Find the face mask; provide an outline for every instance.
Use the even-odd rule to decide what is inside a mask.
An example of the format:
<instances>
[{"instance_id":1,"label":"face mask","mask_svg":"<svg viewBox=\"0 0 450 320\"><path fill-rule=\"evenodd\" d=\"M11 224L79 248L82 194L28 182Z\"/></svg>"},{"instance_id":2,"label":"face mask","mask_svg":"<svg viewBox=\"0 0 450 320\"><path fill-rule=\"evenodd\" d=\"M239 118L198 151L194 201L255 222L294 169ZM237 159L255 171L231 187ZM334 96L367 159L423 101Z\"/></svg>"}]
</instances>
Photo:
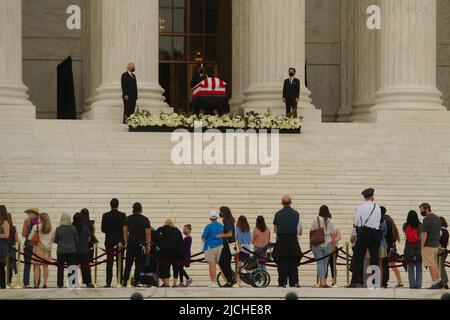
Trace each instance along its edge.
<instances>
[{"instance_id":1,"label":"face mask","mask_svg":"<svg viewBox=\"0 0 450 320\"><path fill-rule=\"evenodd\" d=\"M421 210L421 215L424 217L428 216L427 215L427 213L426 212L422 212Z\"/></svg>"},{"instance_id":2,"label":"face mask","mask_svg":"<svg viewBox=\"0 0 450 320\"><path fill-rule=\"evenodd\" d=\"M289 73L290 78L291 77L294 77L295 73Z\"/></svg>"},{"instance_id":3,"label":"face mask","mask_svg":"<svg viewBox=\"0 0 450 320\"><path fill-rule=\"evenodd\" d=\"M183 231L183 233L186 237L187 236L189 235L189 231Z\"/></svg>"},{"instance_id":4,"label":"face mask","mask_svg":"<svg viewBox=\"0 0 450 320\"><path fill-rule=\"evenodd\" d=\"M131 71L133 74L135 72L135 68L134 67Z\"/></svg>"}]
</instances>

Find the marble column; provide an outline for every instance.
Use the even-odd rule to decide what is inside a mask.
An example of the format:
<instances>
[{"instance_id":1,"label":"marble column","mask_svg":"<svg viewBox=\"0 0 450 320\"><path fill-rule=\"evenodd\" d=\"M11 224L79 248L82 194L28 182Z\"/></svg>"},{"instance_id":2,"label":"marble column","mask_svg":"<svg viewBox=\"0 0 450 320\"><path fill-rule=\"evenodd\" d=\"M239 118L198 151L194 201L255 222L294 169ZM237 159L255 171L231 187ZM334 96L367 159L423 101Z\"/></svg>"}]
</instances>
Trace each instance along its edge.
<instances>
[{"instance_id":1,"label":"marble column","mask_svg":"<svg viewBox=\"0 0 450 320\"><path fill-rule=\"evenodd\" d=\"M341 0L340 15L341 13L341 106L337 113L337 122L351 122L351 116L353 112L352 104L354 93L354 58L355 54L354 45L355 21L354 14L355 0Z\"/></svg>"},{"instance_id":2,"label":"marble column","mask_svg":"<svg viewBox=\"0 0 450 320\"><path fill-rule=\"evenodd\" d=\"M230 101L231 111L234 113L238 113L243 102L245 89L247 89L249 85L249 75L248 69L250 56L249 51L249 22L248 18L250 1L246 0L232 0L232 75L233 95Z\"/></svg>"},{"instance_id":3,"label":"marble column","mask_svg":"<svg viewBox=\"0 0 450 320\"><path fill-rule=\"evenodd\" d=\"M7 118L35 119L35 108L29 100L28 89L24 84L22 78L22 1L16 0L2 0L0 3L0 100L0 119Z\"/></svg>"},{"instance_id":4,"label":"marble column","mask_svg":"<svg viewBox=\"0 0 450 320\"><path fill-rule=\"evenodd\" d=\"M121 75L126 69L128 63L133 61L136 65L136 74L138 82L139 98L137 104L139 108L149 110L153 112L170 111L163 95L164 91L159 84L159 0L97 0L97 8L102 20L101 24L91 40L101 42L101 66L97 69L100 74L100 84L90 100L90 104L82 119L109 120L117 122L121 121L123 113L123 103L121 95L121 86L120 81Z\"/></svg>"},{"instance_id":5,"label":"marble column","mask_svg":"<svg viewBox=\"0 0 450 320\"><path fill-rule=\"evenodd\" d=\"M446 116L441 111L446 111L441 98L441 94L436 85L436 43L437 33L436 22L437 18L436 5L436 0L381 0L383 27L381 31L380 66L380 76L381 86L375 97L375 105L371 111L371 121L375 122L396 121L402 121L412 122L416 121L439 120Z\"/></svg>"},{"instance_id":6,"label":"marble column","mask_svg":"<svg viewBox=\"0 0 450 320\"><path fill-rule=\"evenodd\" d=\"M367 26L367 20L369 17L367 10L371 5L379 5L379 0L359 0L355 2L355 24L354 28L355 36L355 61L354 66L355 70L354 79L354 95L353 110L351 118L351 122L368 122L368 117L371 109L375 103L375 94L380 87L380 76L379 71L380 59L379 55L380 39L380 31L376 29L369 29Z\"/></svg>"},{"instance_id":7,"label":"marble column","mask_svg":"<svg viewBox=\"0 0 450 320\"><path fill-rule=\"evenodd\" d=\"M310 97L311 92L305 87L305 0L247 0L249 7L249 50L250 54L249 73L249 86L244 93L244 102L242 108L245 112L253 110L259 112L264 112L270 108L276 114L285 114L285 108L282 98L282 90L283 82L288 76L288 67L296 67L297 75L301 82L301 95L298 108L300 115L304 116L306 121L321 121L321 112L315 108Z\"/></svg>"}]
</instances>

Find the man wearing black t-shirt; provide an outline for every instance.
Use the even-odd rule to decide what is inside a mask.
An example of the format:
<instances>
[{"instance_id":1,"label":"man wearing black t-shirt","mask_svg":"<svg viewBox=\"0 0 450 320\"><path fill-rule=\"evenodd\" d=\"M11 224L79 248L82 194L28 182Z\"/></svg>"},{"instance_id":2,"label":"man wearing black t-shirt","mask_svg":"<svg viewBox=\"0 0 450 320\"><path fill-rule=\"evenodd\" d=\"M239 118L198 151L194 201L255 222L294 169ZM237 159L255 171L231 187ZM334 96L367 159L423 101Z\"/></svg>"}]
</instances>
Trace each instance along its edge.
<instances>
[{"instance_id":1,"label":"man wearing black t-shirt","mask_svg":"<svg viewBox=\"0 0 450 320\"><path fill-rule=\"evenodd\" d=\"M126 287L128 282L133 262L135 263L134 280L134 286L138 286L139 284L140 275L144 261L144 256L150 252L151 238L151 228L149 219L142 215L143 210L141 203L135 203L133 207L133 214L127 217L124 222L123 233L125 245L127 249L126 260L126 265L123 280L123 287Z\"/></svg>"}]
</instances>

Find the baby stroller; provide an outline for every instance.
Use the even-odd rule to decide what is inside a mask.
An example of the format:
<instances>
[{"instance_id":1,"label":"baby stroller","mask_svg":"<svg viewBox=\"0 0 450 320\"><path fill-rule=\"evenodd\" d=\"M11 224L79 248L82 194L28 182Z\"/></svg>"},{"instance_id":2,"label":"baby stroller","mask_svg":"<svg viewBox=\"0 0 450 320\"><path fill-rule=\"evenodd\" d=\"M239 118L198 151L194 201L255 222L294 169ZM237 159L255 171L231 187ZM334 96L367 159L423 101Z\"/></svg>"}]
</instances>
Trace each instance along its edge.
<instances>
[{"instance_id":1,"label":"baby stroller","mask_svg":"<svg viewBox=\"0 0 450 320\"><path fill-rule=\"evenodd\" d=\"M142 271L140 275L140 284L141 286L150 288L151 287L159 287L159 273L158 262L156 257L153 251L153 253L146 255L145 258L144 265Z\"/></svg>"},{"instance_id":2,"label":"baby stroller","mask_svg":"<svg viewBox=\"0 0 450 320\"><path fill-rule=\"evenodd\" d=\"M255 288L267 288L270 284L271 278L268 272L259 268L262 262L258 256L252 255L238 270L238 274L241 280L245 283ZM222 274L222 272L220 272L217 277L217 282L220 287L224 287L226 284L225 278ZM269 244L261 251L267 251L267 257L271 256L269 250L274 249L274 244ZM236 281L236 274L234 274L235 279Z\"/></svg>"},{"instance_id":3,"label":"baby stroller","mask_svg":"<svg viewBox=\"0 0 450 320\"><path fill-rule=\"evenodd\" d=\"M157 256L159 249L155 241L153 241L152 244L151 253L147 254L144 258L144 262L140 276L139 283L141 287L145 287L149 288L154 287L159 287L159 265L158 261ZM153 237L157 237L153 229L152 231L152 239L157 239ZM132 285L134 281L132 278Z\"/></svg>"}]
</instances>

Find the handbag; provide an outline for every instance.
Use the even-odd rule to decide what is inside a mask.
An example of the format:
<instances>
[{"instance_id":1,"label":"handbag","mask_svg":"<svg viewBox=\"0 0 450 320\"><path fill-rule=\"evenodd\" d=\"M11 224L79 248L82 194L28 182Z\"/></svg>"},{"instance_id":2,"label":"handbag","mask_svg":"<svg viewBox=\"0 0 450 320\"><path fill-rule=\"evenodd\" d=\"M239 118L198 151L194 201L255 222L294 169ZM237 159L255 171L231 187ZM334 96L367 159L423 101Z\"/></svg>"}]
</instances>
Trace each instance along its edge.
<instances>
[{"instance_id":1,"label":"handbag","mask_svg":"<svg viewBox=\"0 0 450 320\"><path fill-rule=\"evenodd\" d=\"M37 245L40 241L39 230L39 224L36 224L36 231L31 240L30 239L30 244L33 246Z\"/></svg>"},{"instance_id":2,"label":"handbag","mask_svg":"<svg viewBox=\"0 0 450 320\"><path fill-rule=\"evenodd\" d=\"M310 231L310 245L313 246L317 246L323 244L325 241L325 232L324 228L320 227L320 220L321 219L317 218L318 225L318 229Z\"/></svg>"}]
</instances>

